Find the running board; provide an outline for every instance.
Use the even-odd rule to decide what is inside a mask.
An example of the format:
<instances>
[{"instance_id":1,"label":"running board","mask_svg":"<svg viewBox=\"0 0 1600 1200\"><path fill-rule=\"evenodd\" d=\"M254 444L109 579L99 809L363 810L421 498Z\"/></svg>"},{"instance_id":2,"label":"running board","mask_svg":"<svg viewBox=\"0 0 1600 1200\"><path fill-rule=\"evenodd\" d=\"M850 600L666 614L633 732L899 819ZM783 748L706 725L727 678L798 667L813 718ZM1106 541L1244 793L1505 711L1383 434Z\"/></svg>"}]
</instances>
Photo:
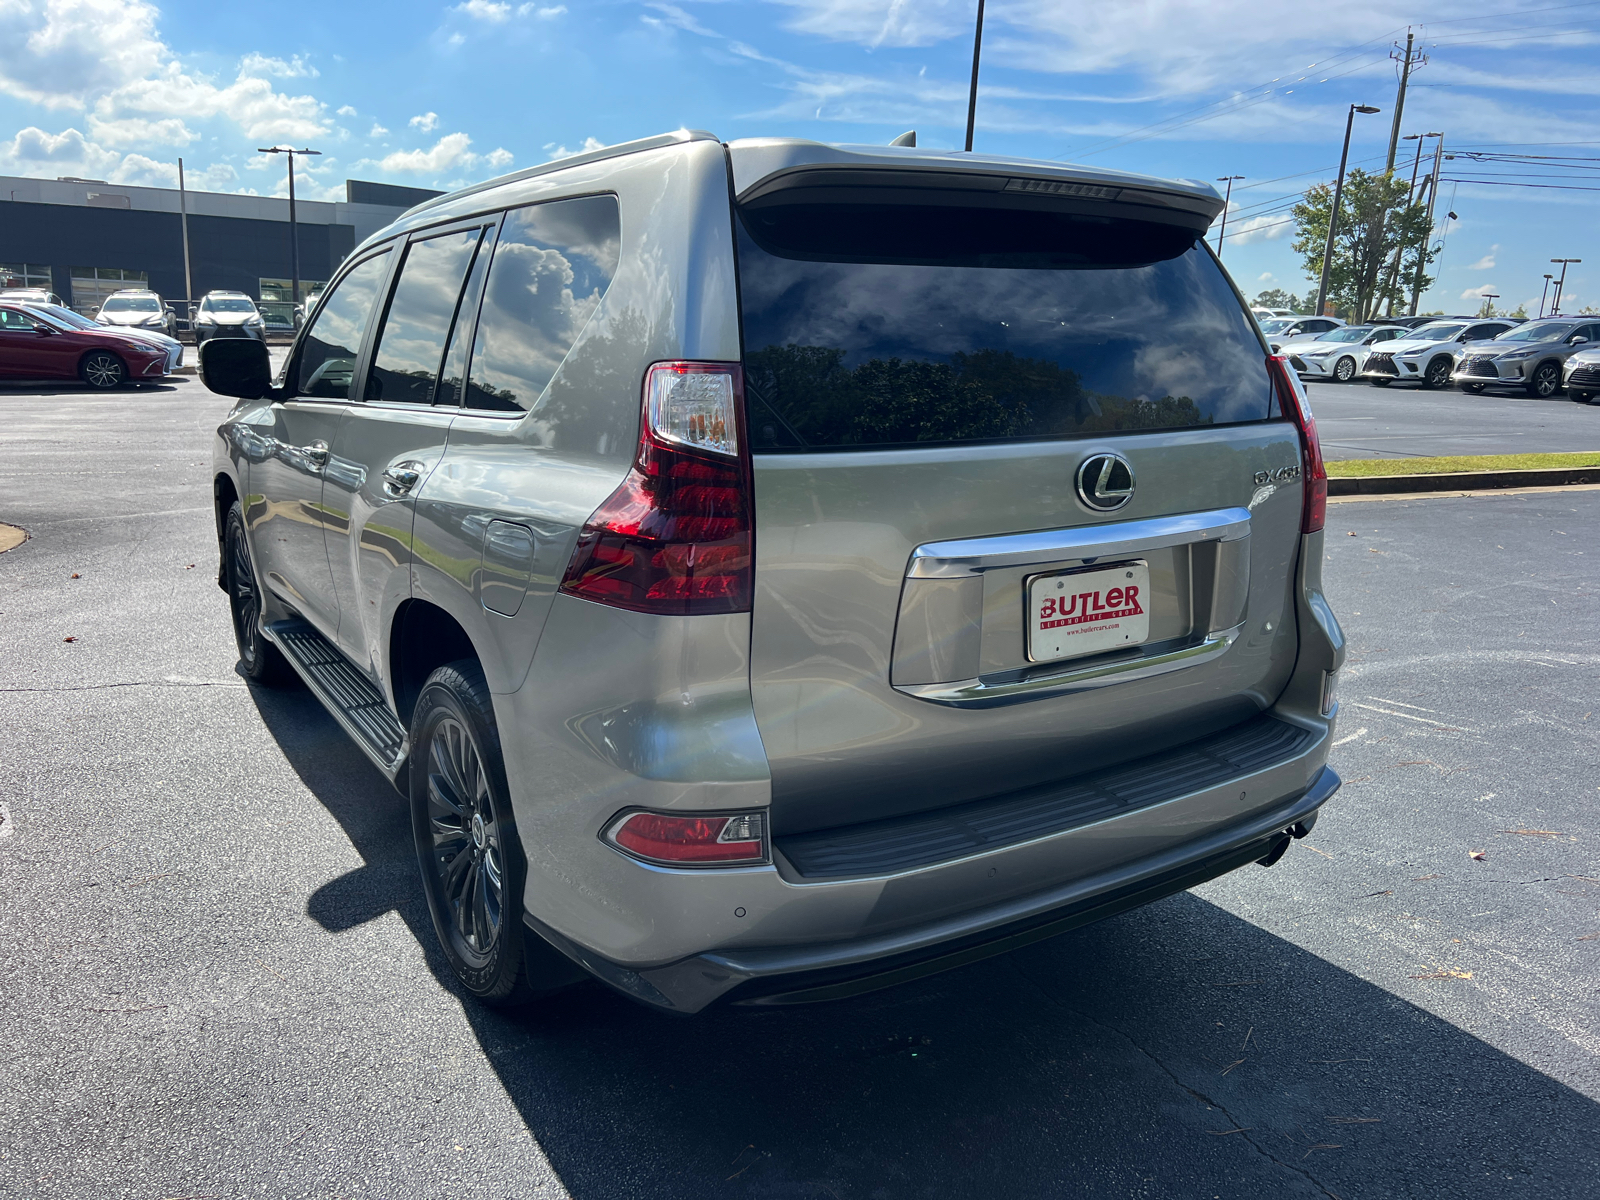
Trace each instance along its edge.
<instances>
[{"instance_id":1,"label":"running board","mask_svg":"<svg viewBox=\"0 0 1600 1200\"><path fill-rule=\"evenodd\" d=\"M286 658L343 728L393 784L396 780L408 753L407 734L380 691L321 634L304 620L285 620L266 625L263 632L282 650Z\"/></svg>"}]
</instances>

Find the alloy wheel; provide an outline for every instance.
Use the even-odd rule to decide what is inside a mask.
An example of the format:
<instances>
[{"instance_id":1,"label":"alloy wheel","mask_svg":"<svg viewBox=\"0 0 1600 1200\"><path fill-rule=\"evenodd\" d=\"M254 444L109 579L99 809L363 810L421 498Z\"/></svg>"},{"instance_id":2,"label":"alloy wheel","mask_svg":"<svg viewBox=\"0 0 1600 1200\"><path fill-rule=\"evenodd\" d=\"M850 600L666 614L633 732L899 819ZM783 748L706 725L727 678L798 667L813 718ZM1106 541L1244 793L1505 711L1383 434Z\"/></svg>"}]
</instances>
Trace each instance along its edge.
<instances>
[{"instance_id":1,"label":"alloy wheel","mask_svg":"<svg viewBox=\"0 0 1600 1200\"><path fill-rule=\"evenodd\" d=\"M260 653L260 632L259 628L260 600L247 545L242 528L234 524L228 531L228 548L229 595L237 642L241 657L249 664L254 664Z\"/></svg>"},{"instance_id":2,"label":"alloy wheel","mask_svg":"<svg viewBox=\"0 0 1600 1200\"><path fill-rule=\"evenodd\" d=\"M505 857L488 780L478 749L464 725L447 715L436 724L428 745L427 807L439 896L449 920L457 951L473 963L487 962L499 939L504 917Z\"/></svg>"},{"instance_id":3,"label":"alloy wheel","mask_svg":"<svg viewBox=\"0 0 1600 1200\"><path fill-rule=\"evenodd\" d=\"M1348 357L1342 357L1335 366L1334 376L1338 382L1347 383L1352 379L1355 373L1355 363L1353 359Z\"/></svg>"},{"instance_id":4,"label":"alloy wheel","mask_svg":"<svg viewBox=\"0 0 1600 1200\"><path fill-rule=\"evenodd\" d=\"M1532 380L1532 390L1538 398L1547 398L1554 394L1560 386L1558 370L1554 364L1547 363L1540 366L1535 373Z\"/></svg>"},{"instance_id":5,"label":"alloy wheel","mask_svg":"<svg viewBox=\"0 0 1600 1200\"><path fill-rule=\"evenodd\" d=\"M87 382L93 387L107 389L115 387L123 381L124 369L120 361L112 355L105 353L99 353L91 356L84 364L83 371Z\"/></svg>"},{"instance_id":6,"label":"alloy wheel","mask_svg":"<svg viewBox=\"0 0 1600 1200\"><path fill-rule=\"evenodd\" d=\"M1449 361L1444 359L1437 359L1427 367L1425 378L1425 385L1430 388L1440 388L1445 386L1449 380L1451 365Z\"/></svg>"}]
</instances>

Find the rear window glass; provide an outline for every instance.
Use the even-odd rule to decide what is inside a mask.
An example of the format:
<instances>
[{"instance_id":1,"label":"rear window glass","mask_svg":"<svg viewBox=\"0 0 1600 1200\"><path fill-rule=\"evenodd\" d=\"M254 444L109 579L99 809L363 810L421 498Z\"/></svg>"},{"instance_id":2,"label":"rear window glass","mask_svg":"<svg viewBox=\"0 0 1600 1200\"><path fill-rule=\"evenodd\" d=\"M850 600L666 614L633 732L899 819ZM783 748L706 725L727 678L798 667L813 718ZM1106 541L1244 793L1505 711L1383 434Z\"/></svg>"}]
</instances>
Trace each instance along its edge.
<instances>
[{"instance_id":1,"label":"rear window glass","mask_svg":"<svg viewBox=\"0 0 1600 1200\"><path fill-rule=\"evenodd\" d=\"M1252 319L1196 234L1177 227L1117 218L969 207L819 204L766 207L741 212L738 238L747 400L752 447L764 451L1041 439L1126 431L1199 427L1269 419L1274 413L1271 384Z\"/></svg>"}]
</instances>

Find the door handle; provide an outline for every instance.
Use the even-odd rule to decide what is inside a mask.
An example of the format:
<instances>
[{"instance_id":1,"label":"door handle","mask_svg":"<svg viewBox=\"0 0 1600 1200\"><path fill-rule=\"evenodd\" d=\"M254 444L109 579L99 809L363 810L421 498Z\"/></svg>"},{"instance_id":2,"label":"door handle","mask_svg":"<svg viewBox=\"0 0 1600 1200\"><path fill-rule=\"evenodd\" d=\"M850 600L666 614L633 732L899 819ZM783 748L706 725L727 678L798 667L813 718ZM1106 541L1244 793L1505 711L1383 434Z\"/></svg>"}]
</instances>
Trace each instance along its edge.
<instances>
[{"instance_id":1,"label":"door handle","mask_svg":"<svg viewBox=\"0 0 1600 1200\"><path fill-rule=\"evenodd\" d=\"M329 459L329 448L326 442L319 440L300 448L307 459L319 467L325 466Z\"/></svg>"},{"instance_id":2,"label":"door handle","mask_svg":"<svg viewBox=\"0 0 1600 1200\"><path fill-rule=\"evenodd\" d=\"M383 491L391 498L401 498L409 494L420 480L427 465L419 461L409 460L391 466L383 472Z\"/></svg>"}]
</instances>

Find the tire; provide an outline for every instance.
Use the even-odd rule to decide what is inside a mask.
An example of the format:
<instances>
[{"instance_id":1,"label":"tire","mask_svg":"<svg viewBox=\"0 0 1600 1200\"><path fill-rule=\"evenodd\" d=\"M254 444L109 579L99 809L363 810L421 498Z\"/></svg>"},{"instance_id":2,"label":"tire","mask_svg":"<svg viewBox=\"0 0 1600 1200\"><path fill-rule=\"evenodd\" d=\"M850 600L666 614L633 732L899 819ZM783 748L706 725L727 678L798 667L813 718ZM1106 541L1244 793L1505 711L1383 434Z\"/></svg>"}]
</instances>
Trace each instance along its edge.
<instances>
[{"instance_id":1,"label":"tire","mask_svg":"<svg viewBox=\"0 0 1600 1200\"><path fill-rule=\"evenodd\" d=\"M1538 365L1527 381L1526 390L1531 397L1539 399L1548 399L1561 390L1561 366L1554 362L1545 362Z\"/></svg>"},{"instance_id":2,"label":"tire","mask_svg":"<svg viewBox=\"0 0 1600 1200\"><path fill-rule=\"evenodd\" d=\"M1376 377L1368 379L1369 386L1380 387L1388 387L1393 380L1388 378Z\"/></svg>"},{"instance_id":3,"label":"tire","mask_svg":"<svg viewBox=\"0 0 1600 1200\"><path fill-rule=\"evenodd\" d=\"M1477 395L1483 393L1487 385L1482 383L1464 383L1460 385L1462 390L1469 394Z\"/></svg>"},{"instance_id":4,"label":"tire","mask_svg":"<svg viewBox=\"0 0 1600 1200\"><path fill-rule=\"evenodd\" d=\"M1453 365L1453 361L1449 357L1440 356L1429 362L1422 379L1421 386L1428 390L1436 390L1448 386Z\"/></svg>"},{"instance_id":5,"label":"tire","mask_svg":"<svg viewBox=\"0 0 1600 1200\"><path fill-rule=\"evenodd\" d=\"M291 686L299 683L299 678L277 647L268 641L260 629L260 589L254 572L241 503L235 500L226 517L222 544L223 573L242 672L253 682L271 687Z\"/></svg>"},{"instance_id":6,"label":"tire","mask_svg":"<svg viewBox=\"0 0 1600 1200\"><path fill-rule=\"evenodd\" d=\"M80 362L79 375L89 387L98 390L113 390L128 381L128 370L122 359L110 351L92 351Z\"/></svg>"},{"instance_id":7,"label":"tire","mask_svg":"<svg viewBox=\"0 0 1600 1200\"><path fill-rule=\"evenodd\" d=\"M1353 378L1356 372L1356 364L1353 358L1346 356L1340 358L1335 365L1333 372L1333 379L1340 383L1349 383Z\"/></svg>"},{"instance_id":8,"label":"tire","mask_svg":"<svg viewBox=\"0 0 1600 1200\"><path fill-rule=\"evenodd\" d=\"M412 717L410 784L412 825L424 890L437 937L456 979L473 997L492 1005L520 1005L585 979L584 973L536 935L527 932L521 919L526 865L509 800L499 738L486 682L477 662L467 658L436 669L423 686Z\"/></svg>"},{"instance_id":9,"label":"tire","mask_svg":"<svg viewBox=\"0 0 1600 1200\"><path fill-rule=\"evenodd\" d=\"M1569 391L1569 398L1575 402L1579 403L1588 404L1592 402L1593 393L1585 391Z\"/></svg>"}]
</instances>

